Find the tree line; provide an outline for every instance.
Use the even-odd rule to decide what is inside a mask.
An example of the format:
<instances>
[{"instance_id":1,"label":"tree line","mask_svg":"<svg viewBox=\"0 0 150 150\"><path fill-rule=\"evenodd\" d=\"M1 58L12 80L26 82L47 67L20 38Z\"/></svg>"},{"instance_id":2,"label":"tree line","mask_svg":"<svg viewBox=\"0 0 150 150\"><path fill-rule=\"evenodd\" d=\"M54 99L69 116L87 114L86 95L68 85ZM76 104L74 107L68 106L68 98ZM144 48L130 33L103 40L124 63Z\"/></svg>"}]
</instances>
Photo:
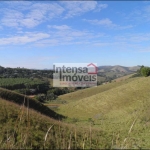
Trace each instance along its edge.
<instances>
[{"instance_id":1,"label":"tree line","mask_svg":"<svg viewBox=\"0 0 150 150\"><path fill-rule=\"evenodd\" d=\"M53 76L53 70L39 70L33 69L19 68L20 67L16 68L7 68L0 66L0 78L39 78L41 79L42 77L51 78L52 80Z\"/></svg>"}]
</instances>

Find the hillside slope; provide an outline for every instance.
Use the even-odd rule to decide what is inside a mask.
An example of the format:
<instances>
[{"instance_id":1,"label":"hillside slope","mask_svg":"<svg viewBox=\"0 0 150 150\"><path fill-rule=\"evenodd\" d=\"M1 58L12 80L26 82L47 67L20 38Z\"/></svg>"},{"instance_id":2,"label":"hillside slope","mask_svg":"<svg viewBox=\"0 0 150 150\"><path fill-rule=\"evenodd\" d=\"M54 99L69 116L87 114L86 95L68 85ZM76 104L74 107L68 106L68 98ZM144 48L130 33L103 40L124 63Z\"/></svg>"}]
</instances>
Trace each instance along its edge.
<instances>
[{"instance_id":1,"label":"hillside slope","mask_svg":"<svg viewBox=\"0 0 150 150\"><path fill-rule=\"evenodd\" d=\"M100 93L92 96L81 99L77 101L73 102L60 106L59 110L58 112L71 118L79 118L79 124L87 124L89 119L94 121L94 126L110 133L118 134L118 138L122 140L119 146L127 144L131 149L130 145L134 145L134 148L150 148L150 130L149 132L150 124L150 86L150 77L145 78L141 77L122 85Z\"/></svg>"},{"instance_id":2,"label":"hillside slope","mask_svg":"<svg viewBox=\"0 0 150 150\"><path fill-rule=\"evenodd\" d=\"M115 66L99 66L98 69L98 80L100 83L112 81L114 79L125 76L131 74L138 72L136 71L140 69L140 66L128 67L126 67L117 65Z\"/></svg>"},{"instance_id":3,"label":"hillside slope","mask_svg":"<svg viewBox=\"0 0 150 150\"><path fill-rule=\"evenodd\" d=\"M100 130L96 130L91 128L80 128L73 125L66 124L60 121L57 121L49 117L42 115L39 113L31 109L28 109L22 105L21 106L9 101L0 98L0 132L1 130L0 139L0 149L84 149L84 148L88 149L93 148L93 149L106 148L111 148L111 136L110 138L105 136L107 134Z\"/></svg>"},{"instance_id":4,"label":"hillside slope","mask_svg":"<svg viewBox=\"0 0 150 150\"><path fill-rule=\"evenodd\" d=\"M63 116L59 114L58 114L38 101L34 99L24 95L14 92L13 91L1 88L0 89L0 98L2 98L6 100L14 102L21 105L24 103L25 106L29 106L29 108L31 108L41 113L42 114L43 114L55 119L61 119L66 117L64 116Z\"/></svg>"},{"instance_id":5,"label":"hillside slope","mask_svg":"<svg viewBox=\"0 0 150 150\"><path fill-rule=\"evenodd\" d=\"M150 77L146 78L142 77L143 78L136 78L130 82L129 81L123 82L118 83L119 86L113 86L113 88L110 88L111 86L108 87L111 89L104 90L99 93L98 94L83 98L71 103L60 106L60 112L62 109L62 112L67 112L62 114L72 116L77 116L82 117L81 118L85 116L92 117L98 113L102 112L106 114L110 114L111 116L112 111L120 110L125 109L129 107L136 107L135 104L137 104L140 106L141 103L142 105L145 101L150 99L150 92L149 94L150 88ZM106 86L102 86L100 87L105 89ZM88 89L90 94L90 90L92 90L93 89ZM114 83L110 83L113 85L114 85ZM73 94L75 93L70 93Z\"/></svg>"},{"instance_id":6,"label":"hillside slope","mask_svg":"<svg viewBox=\"0 0 150 150\"><path fill-rule=\"evenodd\" d=\"M133 78L131 79L129 79L124 81L118 82L114 82L103 85L98 86L96 87L88 88L81 90L80 90L70 93L59 96L60 101L61 100L65 100L67 103L81 99L86 98L99 93L109 90L122 85L137 79Z\"/></svg>"}]
</instances>

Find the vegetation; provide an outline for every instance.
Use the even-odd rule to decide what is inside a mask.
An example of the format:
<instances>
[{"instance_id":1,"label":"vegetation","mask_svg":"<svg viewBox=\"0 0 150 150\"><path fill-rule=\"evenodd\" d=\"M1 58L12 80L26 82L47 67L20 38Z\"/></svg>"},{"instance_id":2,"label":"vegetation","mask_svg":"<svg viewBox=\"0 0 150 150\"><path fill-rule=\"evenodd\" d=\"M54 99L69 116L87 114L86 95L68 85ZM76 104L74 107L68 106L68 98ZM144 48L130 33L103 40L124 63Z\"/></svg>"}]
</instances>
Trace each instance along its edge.
<instances>
[{"instance_id":1,"label":"vegetation","mask_svg":"<svg viewBox=\"0 0 150 150\"><path fill-rule=\"evenodd\" d=\"M36 95L35 98L41 102L44 102L54 100L60 95L71 92L75 91L77 89L65 88L58 88L52 87L49 81L45 79L41 79L33 78L30 79L26 78L1 78L0 81L0 87L5 88L10 90L14 90L14 91L22 94L31 95Z\"/></svg>"},{"instance_id":2,"label":"vegetation","mask_svg":"<svg viewBox=\"0 0 150 150\"><path fill-rule=\"evenodd\" d=\"M17 68L5 68L0 66L0 87L15 91L21 94L31 95L35 95L35 98L39 101L44 103L50 101L54 100L60 95L72 92L76 90L78 90L78 88L58 88L52 87L53 70L37 70L33 69Z\"/></svg>"},{"instance_id":3,"label":"vegetation","mask_svg":"<svg viewBox=\"0 0 150 150\"><path fill-rule=\"evenodd\" d=\"M21 93L24 94L26 93L27 94L45 93L46 93L49 88L49 82L37 79L20 78L1 78L0 81L0 87L5 88L11 90L16 90Z\"/></svg>"},{"instance_id":4,"label":"vegetation","mask_svg":"<svg viewBox=\"0 0 150 150\"><path fill-rule=\"evenodd\" d=\"M8 101L1 99L0 100L0 132L1 130L0 139L0 149L90 149L111 148L111 136L109 141L107 138L106 140L105 135L108 135L102 131L91 128L92 127L86 128L81 128L77 127L74 125L70 125L57 121L45 116L38 113L32 110L27 108L22 105L20 106Z\"/></svg>"},{"instance_id":5,"label":"vegetation","mask_svg":"<svg viewBox=\"0 0 150 150\"><path fill-rule=\"evenodd\" d=\"M22 104L24 103L25 106L28 106L33 109L41 113L56 119L60 119L64 117L64 116L58 114L53 111L41 103L34 99L30 98L26 96L26 98L24 95L16 93L17 92L12 92L12 91L1 88L0 89L0 98L6 99L6 100L14 102L21 105Z\"/></svg>"},{"instance_id":6,"label":"vegetation","mask_svg":"<svg viewBox=\"0 0 150 150\"><path fill-rule=\"evenodd\" d=\"M122 149L145 148L145 149L150 147L149 140L149 126L150 114L149 110L150 104L150 96L149 92L150 88L149 86L150 78L145 78L132 78L124 81L107 84L108 87L105 90L99 89L99 93L80 99L80 96L76 101L60 106L58 112L68 117L64 121L70 123L68 124L64 123L61 121L54 120L48 117L42 115L38 113L33 110L29 109L24 105L29 106L23 102L19 101L20 95L14 92L5 89L1 89L0 93L6 100L0 99L1 112L0 119L1 124L0 127L1 132L0 139L1 143L0 148L4 149L5 148L9 149L20 148L32 148L37 149L41 148L46 149L55 149L59 148L64 149L105 149L103 148L112 149ZM93 87L88 89L84 89L79 91L93 90ZM13 101L19 103L20 106L14 104ZM102 87L105 89L106 85L103 85L96 88ZM40 111L43 115L44 108ZM40 103L33 99L30 101L35 101L40 104ZM10 95L15 93L16 97L12 95ZM29 107L32 108L31 102ZM5 92L5 90L6 94L1 94ZM75 125L71 125L71 123Z\"/></svg>"},{"instance_id":7,"label":"vegetation","mask_svg":"<svg viewBox=\"0 0 150 150\"><path fill-rule=\"evenodd\" d=\"M127 79L129 80L125 80L121 82L114 82L98 86L99 87L94 87L81 90L75 91L75 92L62 95L61 94L58 98L63 101L64 100L69 103L75 101L76 101L80 99L87 98L91 96L95 95L108 90L115 88L119 86L121 86L133 80L136 80L134 79Z\"/></svg>"},{"instance_id":8,"label":"vegetation","mask_svg":"<svg viewBox=\"0 0 150 150\"><path fill-rule=\"evenodd\" d=\"M132 76L132 78L135 77L141 77L142 76L146 77L150 76L150 67L144 67L143 65L140 67L141 68L137 70L137 73Z\"/></svg>"},{"instance_id":9,"label":"vegetation","mask_svg":"<svg viewBox=\"0 0 150 150\"><path fill-rule=\"evenodd\" d=\"M140 70L140 74L146 77L149 76L150 76L150 67L146 67L142 66Z\"/></svg>"},{"instance_id":10,"label":"vegetation","mask_svg":"<svg viewBox=\"0 0 150 150\"><path fill-rule=\"evenodd\" d=\"M106 78L111 80L107 80L108 83L95 87L83 89L77 88L56 88L52 87L51 78L46 77L41 70L41 76L33 76L34 70L26 70L29 74L27 79L27 74L23 77L21 73L23 69L18 68L13 69L0 67L0 86L4 88L0 88L0 132L1 130L0 139L0 149L77 149L134 149L132 148L139 149L143 148L146 149L150 147L149 140L150 116L149 106L150 108L150 85L149 87L150 78L138 77L139 76L149 76L149 68L142 66L134 76L137 78L129 78L131 74L125 77L121 77L114 81L111 75L117 71L120 74L129 74L125 71L135 73L135 71L128 71L132 68L127 68L119 66L111 67L107 68L106 74L102 73L99 77L99 84L106 83ZM47 108L51 105L53 107L57 106L57 109L53 109ZM18 69L17 76L13 76L16 69ZM106 71L105 66L99 70ZM35 99L27 96L29 93L29 96L33 95ZM44 103L51 100L56 100L49 103Z\"/></svg>"},{"instance_id":11,"label":"vegetation","mask_svg":"<svg viewBox=\"0 0 150 150\"><path fill-rule=\"evenodd\" d=\"M0 67L0 78L38 78L40 79L44 77L49 78L53 78L53 71L51 70L37 70L33 69L19 68L20 67L16 68L5 68L1 66Z\"/></svg>"},{"instance_id":12,"label":"vegetation","mask_svg":"<svg viewBox=\"0 0 150 150\"><path fill-rule=\"evenodd\" d=\"M81 99L79 95L77 100L73 102L71 97L69 103L64 105L60 105L58 112L73 119L75 118L79 120L75 123L79 126L87 126L91 122L93 123L93 127L99 129L99 128L103 131L109 134L111 133L118 134L118 143L115 148L121 148L123 144L125 149L130 148L145 148L145 149L150 147L150 143L149 142L150 138L148 134L150 125L150 114L149 110L150 104L150 92L149 94L150 88L149 84L150 82L150 78L139 77L141 78L135 78L129 79L125 81L118 82L120 85L101 92ZM110 85L114 83L111 83L107 85ZM92 87L90 90L92 91ZM124 82L124 84L121 83ZM68 100L69 102L69 97Z\"/></svg>"},{"instance_id":13,"label":"vegetation","mask_svg":"<svg viewBox=\"0 0 150 150\"><path fill-rule=\"evenodd\" d=\"M53 70L37 70L33 69L19 68L5 68L0 66L0 78L33 78L44 79L46 78L50 80L53 79ZM139 68L138 66L134 67L130 67L116 66L100 66L102 67L98 67L98 80L97 84L100 85L103 83L108 82L110 82L115 79L119 77L121 77L130 74L135 73ZM77 90L76 88L75 90Z\"/></svg>"}]
</instances>

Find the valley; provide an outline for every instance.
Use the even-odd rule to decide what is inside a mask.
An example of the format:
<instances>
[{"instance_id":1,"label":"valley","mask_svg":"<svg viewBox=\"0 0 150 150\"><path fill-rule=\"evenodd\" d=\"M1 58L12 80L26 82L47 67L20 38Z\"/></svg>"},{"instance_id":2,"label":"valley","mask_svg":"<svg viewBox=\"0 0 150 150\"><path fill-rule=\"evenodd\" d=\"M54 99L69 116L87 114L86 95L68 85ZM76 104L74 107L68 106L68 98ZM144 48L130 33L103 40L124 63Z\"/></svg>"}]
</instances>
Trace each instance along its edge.
<instances>
[{"instance_id":1,"label":"valley","mask_svg":"<svg viewBox=\"0 0 150 150\"><path fill-rule=\"evenodd\" d=\"M21 78L1 78L0 98L1 113L0 117L1 127L0 125L1 134L0 138L1 144L0 148L9 148L7 149L16 148L50 148L54 149L59 148L70 149L90 149L88 148L104 149L108 148L115 149L120 149L133 148L137 149L150 147L149 142L150 112L149 114L150 100L150 85L149 87L150 77L139 76L139 71L128 75L115 79L110 82L94 87L77 89L71 92L58 95L56 99L44 102L40 101L36 98L36 93L28 95L26 91L37 87L36 92L38 93L53 90L48 88L48 80L52 81L52 79L47 78L39 79L35 78L31 79ZM13 90L14 88L21 89L23 88L25 92L21 94L17 89ZM67 90L62 88L59 90Z\"/></svg>"}]
</instances>

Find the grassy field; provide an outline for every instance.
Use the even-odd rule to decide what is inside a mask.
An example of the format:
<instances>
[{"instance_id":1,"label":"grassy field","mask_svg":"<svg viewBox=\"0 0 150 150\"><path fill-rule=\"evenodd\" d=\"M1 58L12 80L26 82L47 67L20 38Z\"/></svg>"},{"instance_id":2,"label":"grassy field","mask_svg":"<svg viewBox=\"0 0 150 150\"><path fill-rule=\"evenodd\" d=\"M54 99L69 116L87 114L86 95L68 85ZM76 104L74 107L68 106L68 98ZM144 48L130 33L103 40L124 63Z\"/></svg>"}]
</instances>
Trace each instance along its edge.
<instances>
[{"instance_id":1,"label":"grassy field","mask_svg":"<svg viewBox=\"0 0 150 150\"><path fill-rule=\"evenodd\" d=\"M120 78L119 82L114 82L103 85L97 87L89 88L81 90L60 96L56 103L46 104L47 106L58 107L55 112L33 99L27 97L30 105L28 105L27 100L24 104L24 95L19 94L5 89L0 88L0 132L1 130L0 139L0 149L12 149L16 148L37 149L88 149L127 149L127 148L134 149L146 149L150 148L150 91L150 77L137 77L135 78ZM58 119L59 113L63 120ZM66 118L62 116L68 116ZM66 101L66 103L62 102ZM30 108L26 107L30 106Z\"/></svg>"},{"instance_id":2,"label":"grassy field","mask_svg":"<svg viewBox=\"0 0 150 150\"><path fill-rule=\"evenodd\" d=\"M112 82L116 81L114 82L119 82L127 79L131 77L137 73L133 73L135 74L130 74L116 79L112 80Z\"/></svg>"},{"instance_id":3,"label":"grassy field","mask_svg":"<svg viewBox=\"0 0 150 150\"><path fill-rule=\"evenodd\" d=\"M106 83L108 84L97 86L99 87L94 87L81 90L76 91L76 92L65 94L58 97L59 100L63 100L67 102L67 103L81 99L86 98L93 95L109 90L114 88L125 84L131 81L135 80L135 78L131 78L133 79L123 80L122 81L118 83L119 82Z\"/></svg>"},{"instance_id":4,"label":"grassy field","mask_svg":"<svg viewBox=\"0 0 150 150\"><path fill-rule=\"evenodd\" d=\"M76 118L77 122L75 123L80 126L87 125L92 122L94 128L103 130L109 134L113 134L117 139L111 142L115 142L114 148L118 147L129 148L150 148L150 129L149 131L150 125L150 109L149 111L150 103L150 77L145 78L145 77L130 79L121 82L111 83L109 85L105 85L97 88L102 90L96 93L96 87L94 92L94 88L89 90L87 93L93 93L92 96L82 93L84 90L77 92L81 92L81 99L79 93L70 97L70 103L66 104L60 106L58 112L70 118ZM64 95L66 99L69 101L69 96ZM105 90L100 89L103 87ZM73 103L73 97L75 101ZM77 97L78 94L78 99Z\"/></svg>"},{"instance_id":5,"label":"grassy field","mask_svg":"<svg viewBox=\"0 0 150 150\"><path fill-rule=\"evenodd\" d=\"M112 146L111 142L112 138L110 135L109 137L107 133L106 133L101 130L95 129L90 126L82 128L77 127L74 123L73 125L64 123L60 121L55 120L41 114L31 109L29 109L23 105L18 105L14 103L0 98L0 132L1 130L0 139L0 149L56 149L90 149L111 148Z\"/></svg>"},{"instance_id":6,"label":"grassy field","mask_svg":"<svg viewBox=\"0 0 150 150\"><path fill-rule=\"evenodd\" d=\"M2 98L8 101L14 102L21 105L24 103L25 106L28 106L36 111L37 111L43 114L55 119L60 119L65 117L63 116L58 114L44 105L38 101L34 99L24 95L18 93L13 91L1 88L0 89L0 98Z\"/></svg>"}]
</instances>

